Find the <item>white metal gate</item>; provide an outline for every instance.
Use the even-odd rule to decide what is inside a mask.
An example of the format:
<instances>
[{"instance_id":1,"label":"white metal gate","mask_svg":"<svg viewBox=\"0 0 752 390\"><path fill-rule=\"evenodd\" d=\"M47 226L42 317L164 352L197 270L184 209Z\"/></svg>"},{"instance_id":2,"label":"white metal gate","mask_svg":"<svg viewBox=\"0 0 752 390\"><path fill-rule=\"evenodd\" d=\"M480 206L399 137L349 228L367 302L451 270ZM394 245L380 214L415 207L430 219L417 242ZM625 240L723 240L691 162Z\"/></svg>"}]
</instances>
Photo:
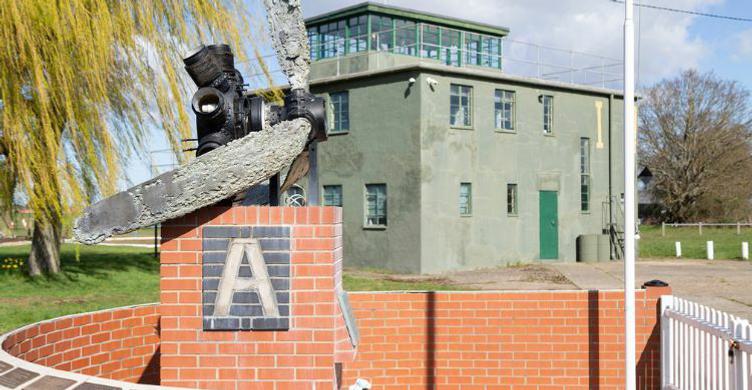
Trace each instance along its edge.
<instances>
[{"instance_id":1,"label":"white metal gate","mask_svg":"<svg viewBox=\"0 0 752 390\"><path fill-rule=\"evenodd\" d=\"M701 390L709 389L752 390L752 328L748 321L724 312L693 302L673 296L662 296L661 301L661 338L662 384L664 389Z\"/></svg>"}]
</instances>

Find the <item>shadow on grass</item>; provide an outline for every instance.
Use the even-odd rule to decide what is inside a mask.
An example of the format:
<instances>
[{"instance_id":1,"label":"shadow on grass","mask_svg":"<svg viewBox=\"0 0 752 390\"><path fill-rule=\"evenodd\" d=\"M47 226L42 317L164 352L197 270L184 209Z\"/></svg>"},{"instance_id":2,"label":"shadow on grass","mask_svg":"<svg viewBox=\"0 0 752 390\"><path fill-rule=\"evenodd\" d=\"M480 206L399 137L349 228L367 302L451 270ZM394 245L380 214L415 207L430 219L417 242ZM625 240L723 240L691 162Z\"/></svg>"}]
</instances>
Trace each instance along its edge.
<instances>
[{"instance_id":1,"label":"shadow on grass","mask_svg":"<svg viewBox=\"0 0 752 390\"><path fill-rule=\"evenodd\" d=\"M159 259L154 257L152 249L148 248L132 247L98 246L87 246L75 244L63 244L61 250L61 266L62 272L58 275L33 278L26 276L27 281L34 283L57 281L76 281L82 276L106 279L111 273L132 270L137 270L150 273L159 273ZM26 261L31 247L27 246L0 247L0 259L7 258L20 258Z\"/></svg>"}]
</instances>

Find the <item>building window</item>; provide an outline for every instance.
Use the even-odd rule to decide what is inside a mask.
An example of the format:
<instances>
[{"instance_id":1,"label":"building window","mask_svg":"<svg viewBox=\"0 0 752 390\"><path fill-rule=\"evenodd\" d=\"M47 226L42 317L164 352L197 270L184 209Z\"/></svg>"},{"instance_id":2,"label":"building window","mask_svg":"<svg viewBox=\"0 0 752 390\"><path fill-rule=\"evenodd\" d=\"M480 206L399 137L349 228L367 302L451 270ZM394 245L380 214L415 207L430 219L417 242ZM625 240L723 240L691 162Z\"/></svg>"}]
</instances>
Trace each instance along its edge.
<instances>
[{"instance_id":1,"label":"building window","mask_svg":"<svg viewBox=\"0 0 752 390\"><path fill-rule=\"evenodd\" d=\"M481 65L496 68L501 68L501 39L496 37L484 36L482 43L482 49L483 53Z\"/></svg>"},{"instance_id":2,"label":"building window","mask_svg":"<svg viewBox=\"0 0 752 390\"><path fill-rule=\"evenodd\" d=\"M367 50L367 15L360 15L362 16L351 17L348 22L348 43L347 47L348 53L362 52Z\"/></svg>"},{"instance_id":3,"label":"building window","mask_svg":"<svg viewBox=\"0 0 752 390\"><path fill-rule=\"evenodd\" d=\"M330 133L345 133L349 131L349 95L347 91L342 92L330 93L330 99L333 115L333 122L331 126Z\"/></svg>"},{"instance_id":4,"label":"building window","mask_svg":"<svg viewBox=\"0 0 752 390\"><path fill-rule=\"evenodd\" d=\"M345 20L341 20L319 26L319 32L320 36L319 40L320 44L319 58L331 58L341 56L345 54Z\"/></svg>"},{"instance_id":5,"label":"building window","mask_svg":"<svg viewBox=\"0 0 752 390\"><path fill-rule=\"evenodd\" d=\"M462 38L462 34L460 30L449 29L441 27L440 29L441 43L441 49L440 58L446 65L457 66L461 66L462 50L461 42Z\"/></svg>"},{"instance_id":6,"label":"building window","mask_svg":"<svg viewBox=\"0 0 752 390\"><path fill-rule=\"evenodd\" d=\"M394 44L393 25L393 21L391 17L386 16L372 15L371 18L371 49L377 51L391 51Z\"/></svg>"},{"instance_id":7,"label":"building window","mask_svg":"<svg viewBox=\"0 0 752 390\"><path fill-rule=\"evenodd\" d=\"M518 215L518 189L517 184L507 184L507 215Z\"/></svg>"},{"instance_id":8,"label":"building window","mask_svg":"<svg viewBox=\"0 0 752 390\"><path fill-rule=\"evenodd\" d=\"M502 90L496 89L494 98L495 118L495 128L507 131L514 131L515 121L515 92L513 91Z\"/></svg>"},{"instance_id":9,"label":"building window","mask_svg":"<svg viewBox=\"0 0 752 390\"><path fill-rule=\"evenodd\" d=\"M342 185L324 185L323 190L324 206L331 206L342 207L343 204L342 199Z\"/></svg>"},{"instance_id":10,"label":"building window","mask_svg":"<svg viewBox=\"0 0 752 390\"><path fill-rule=\"evenodd\" d=\"M417 36L416 29L417 28L415 22L406 20L395 19L395 37L396 41L395 46L395 53L404 54L413 56L417 55L418 46L416 40Z\"/></svg>"},{"instance_id":11,"label":"building window","mask_svg":"<svg viewBox=\"0 0 752 390\"><path fill-rule=\"evenodd\" d=\"M581 192L581 212L589 212L590 192L590 142L589 138L580 138L580 174L581 178L580 182Z\"/></svg>"},{"instance_id":12,"label":"building window","mask_svg":"<svg viewBox=\"0 0 752 390\"><path fill-rule=\"evenodd\" d=\"M553 96L547 95L542 95L543 111L543 133L549 135L553 134L553 108Z\"/></svg>"},{"instance_id":13,"label":"building window","mask_svg":"<svg viewBox=\"0 0 752 390\"><path fill-rule=\"evenodd\" d=\"M465 63L469 65L476 65L478 66L482 64L482 49L481 51L482 40L481 35L472 33L465 33Z\"/></svg>"},{"instance_id":14,"label":"building window","mask_svg":"<svg viewBox=\"0 0 752 390\"><path fill-rule=\"evenodd\" d=\"M368 184L366 187L366 211L365 226L387 226L387 195L386 184Z\"/></svg>"},{"instance_id":15,"label":"building window","mask_svg":"<svg viewBox=\"0 0 752 390\"><path fill-rule=\"evenodd\" d=\"M439 27L427 24L422 24L422 33L421 51L420 56L424 58L429 58L438 60L440 56L440 38Z\"/></svg>"},{"instance_id":16,"label":"building window","mask_svg":"<svg viewBox=\"0 0 752 390\"><path fill-rule=\"evenodd\" d=\"M310 53L310 57L311 61L315 61L319 59L319 55L321 50L320 38L317 27L312 27L307 29L308 35L308 41Z\"/></svg>"},{"instance_id":17,"label":"building window","mask_svg":"<svg viewBox=\"0 0 752 390\"><path fill-rule=\"evenodd\" d=\"M460 85L451 84L450 89L450 125L457 127L472 127L472 87Z\"/></svg>"},{"instance_id":18,"label":"building window","mask_svg":"<svg viewBox=\"0 0 752 390\"><path fill-rule=\"evenodd\" d=\"M465 216L471 215L472 211L472 187L471 183L460 183L459 202L459 207L460 215Z\"/></svg>"}]
</instances>

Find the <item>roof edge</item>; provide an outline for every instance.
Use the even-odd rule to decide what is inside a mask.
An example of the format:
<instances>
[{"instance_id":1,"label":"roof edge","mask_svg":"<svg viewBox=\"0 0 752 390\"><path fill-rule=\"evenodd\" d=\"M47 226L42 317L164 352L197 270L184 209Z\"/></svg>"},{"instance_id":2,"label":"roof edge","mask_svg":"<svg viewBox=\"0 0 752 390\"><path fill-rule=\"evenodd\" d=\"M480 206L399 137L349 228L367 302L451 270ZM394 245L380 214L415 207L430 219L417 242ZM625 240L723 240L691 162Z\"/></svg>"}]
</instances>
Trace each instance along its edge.
<instances>
[{"instance_id":1,"label":"roof edge","mask_svg":"<svg viewBox=\"0 0 752 390\"><path fill-rule=\"evenodd\" d=\"M549 80L545 80L529 77L511 75L506 73L493 71L488 71L476 68L465 68L457 67L441 64L435 64L423 62L415 62L417 63L395 66L386 68L346 74L338 76L324 77L310 80L310 85L322 85L342 81L370 77L376 75L402 72L407 71L423 71L439 73L457 74L484 79L501 80L532 86L538 86L552 89L572 91L588 93L603 96L612 96L623 99L623 91L615 89L568 83ZM635 99L639 99L638 95Z\"/></svg>"},{"instance_id":2,"label":"roof edge","mask_svg":"<svg viewBox=\"0 0 752 390\"><path fill-rule=\"evenodd\" d=\"M413 9L388 5L376 2L368 1L327 12L304 19L305 25L324 23L331 20L364 12L374 12L386 14L394 16L400 16L454 28L458 28L474 32L504 36L508 35L510 31L508 27L494 25L465 19L451 17Z\"/></svg>"}]
</instances>

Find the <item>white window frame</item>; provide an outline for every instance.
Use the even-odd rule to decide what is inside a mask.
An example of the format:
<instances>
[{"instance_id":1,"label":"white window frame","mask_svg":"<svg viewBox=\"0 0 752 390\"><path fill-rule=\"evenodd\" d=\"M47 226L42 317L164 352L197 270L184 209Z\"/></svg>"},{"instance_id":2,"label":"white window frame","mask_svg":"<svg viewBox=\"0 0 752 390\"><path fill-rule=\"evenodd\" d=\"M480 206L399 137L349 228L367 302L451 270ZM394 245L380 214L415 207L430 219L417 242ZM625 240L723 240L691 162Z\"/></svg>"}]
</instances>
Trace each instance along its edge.
<instances>
[{"instance_id":1,"label":"white window frame","mask_svg":"<svg viewBox=\"0 0 752 390\"><path fill-rule=\"evenodd\" d=\"M516 91L500 89L495 89L494 94L494 126L497 131L506 132L516 132ZM507 110L504 106L509 103L509 111L508 109L509 120L507 121L505 117ZM508 122L510 127L503 126Z\"/></svg>"},{"instance_id":2,"label":"white window frame","mask_svg":"<svg viewBox=\"0 0 752 390\"><path fill-rule=\"evenodd\" d=\"M343 189L342 185L337 184L334 184L330 185L323 185L322 188L322 195L323 205L326 206L343 207ZM327 198L327 188L338 188L339 194L339 205L329 204L328 205Z\"/></svg>"},{"instance_id":3,"label":"white window frame","mask_svg":"<svg viewBox=\"0 0 752 390\"><path fill-rule=\"evenodd\" d=\"M543 105L543 131L544 135L550 136L554 134L554 96L550 95L541 95L541 102Z\"/></svg>"},{"instance_id":4,"label":"white window frame","mask_svg":"<svg viewBox=\"0 0 752 390\"><path fill-rule=\"evenodd\" d=\"M507 216L517 216L519 211L519 195L518 188L519 188L517 183L507 183L506 197L507 199Z\"/></svg>"},{"instance_id":5,"label":"white window frame","mask_svg":"<svg viewBox=\"0 0 752 390\"><path fill-rule=\"evenodd\" d=\"M583 213L590 213L590 207L592 191L591 180L591 171L590 167L591 163L591 159L590 138L585 137L581 137L579 143L580 156L579 160L580 182L580 211ZM587 191L582 191L584 187Z\"/></svg>"},{"instance_id":6,"label":"white window frame","mask_svg":"<svg viewBox=\"0 0 752 390\"><path fill-rule=\"evenodd\" d=\"M468 129L472 129L473 125L473 87L471 86L459 84L450 84L449 121L450 127L455 128ZM453 109L452 98L457 95L458 103L458 113L463 109L462 102L463 97L467 97L467 103L466 112L462 119L467 119L467 121L463 121L459 124L455 124L456 115L453 115ZM457 88L457 94L453 91Z\"/></svg>"},{"instance_id":7,"label":"white window frame","mask_svg":"<svg viewBox=\"0 0 752 390\"><path fill-rule=\"evenodd\" d=\"M349 133L350 129L349 104L349 91L340 91L336 92L329 93L329 100L332 110L332 122L328 133L333 135ZM347 127L338 129L337 126L342 124L342 109L343 105L341 96L344 96L346 100L346 117ZM335 104L335 96L339 97L338 98ZM339 113L339 121L337 116Z\"/></svg>"},{"instance_id":8,"label":"white window frame","mask_svg":"<svg viewBox=\"0 0 752 390\"><path fill-rule=\"evenodd\" d=\"M472 183L468 182L460 182L459 197L459 212L460 216L472 216L473 201L472 192ZM463 195L463 189L467 187L467 193ZM463 198L466 201L463 204Z\"/></svg>"},{"instance_id":9,"label":"white window frame","mask_svg":"<svg viewBox=\"0 0 752 390\"><path fill-rule=\"evenodd\" d=\"M386 183L369 183L364 186L364 228L385 228L388 224L388 189ZM378 218L382 217L378 214L375 214L373 217L369 215L369 186L382 186L384 190L383 193L383 216L384 222L383 224L371 223L370 220L372 218ZM378 193L375 200L377 203L376 208L377 213L378 211Z\"/></svg>"}]
</instances>

